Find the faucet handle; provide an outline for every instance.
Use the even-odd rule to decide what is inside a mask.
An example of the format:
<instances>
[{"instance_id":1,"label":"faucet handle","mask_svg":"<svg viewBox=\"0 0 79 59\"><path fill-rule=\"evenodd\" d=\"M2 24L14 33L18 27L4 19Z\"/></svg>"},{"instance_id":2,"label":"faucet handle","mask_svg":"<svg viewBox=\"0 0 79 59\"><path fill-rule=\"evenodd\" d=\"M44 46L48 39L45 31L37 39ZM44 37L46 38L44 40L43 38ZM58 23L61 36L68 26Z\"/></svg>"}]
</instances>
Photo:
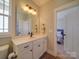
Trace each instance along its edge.
<instances>
[{"instance_id":1,"label":"faucet handle","mask_svg":"<svg viewBox=\"0 0 79 59\"><path fill-rule=\"evenodd\" d=\"M33 35L32 31L30 34L30 37L34 36Z\"/></svg>"}]
</instances>

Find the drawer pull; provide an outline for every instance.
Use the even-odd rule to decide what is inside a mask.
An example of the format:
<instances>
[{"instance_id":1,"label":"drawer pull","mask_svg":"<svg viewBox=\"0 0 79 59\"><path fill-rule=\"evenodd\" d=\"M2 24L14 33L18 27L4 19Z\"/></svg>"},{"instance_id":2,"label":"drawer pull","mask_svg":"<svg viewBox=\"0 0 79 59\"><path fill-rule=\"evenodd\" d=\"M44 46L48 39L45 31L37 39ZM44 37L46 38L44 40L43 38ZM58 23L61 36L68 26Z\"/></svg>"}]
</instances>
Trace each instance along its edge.
<instances>
[{"instance_id":1,"label":"drawer pull","mask_svg":"<svg viewBox=\"0 0 79 59\"><path fill-rule=\"evenodd\" d=\"M30 50L31 52L33 51L31 50Z\"/></svg>"},{"instance_id":2,"label":"drawer pull","mask_svg":"<svg viewBox=\"0 0 79 59\"><path fill-rule=\"evenodd\" d=\"M26 46L23 48L28 48L30 46Z\"/></svg>"},{"instance_id":3,"label":"drawer pull","mask_svg":"<svg viewBox=\"0 0 79 59\"><path fill-rule=\"evenodd\" d=\"M40 45L37 46L40 47Z\"/></svg>"}]
</instances>

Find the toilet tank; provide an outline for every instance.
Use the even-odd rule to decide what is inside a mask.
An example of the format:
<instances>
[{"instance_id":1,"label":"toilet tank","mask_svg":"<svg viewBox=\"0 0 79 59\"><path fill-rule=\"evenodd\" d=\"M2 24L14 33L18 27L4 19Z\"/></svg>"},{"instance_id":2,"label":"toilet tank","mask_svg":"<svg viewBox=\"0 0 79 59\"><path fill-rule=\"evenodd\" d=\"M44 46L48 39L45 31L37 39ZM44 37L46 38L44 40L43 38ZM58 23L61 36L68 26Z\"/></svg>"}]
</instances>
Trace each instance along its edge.
<instances>
[{"instance_id":1,"label":"toilet tank","mask_svg":"<svg viewBox=\"0 0 79 59\"><path fill-rule=\"evenodd\" d=\"M8 53L9 45L2 45L4 46L0 46L0 59L7 59Z\"/></svg>"}]
</instances>

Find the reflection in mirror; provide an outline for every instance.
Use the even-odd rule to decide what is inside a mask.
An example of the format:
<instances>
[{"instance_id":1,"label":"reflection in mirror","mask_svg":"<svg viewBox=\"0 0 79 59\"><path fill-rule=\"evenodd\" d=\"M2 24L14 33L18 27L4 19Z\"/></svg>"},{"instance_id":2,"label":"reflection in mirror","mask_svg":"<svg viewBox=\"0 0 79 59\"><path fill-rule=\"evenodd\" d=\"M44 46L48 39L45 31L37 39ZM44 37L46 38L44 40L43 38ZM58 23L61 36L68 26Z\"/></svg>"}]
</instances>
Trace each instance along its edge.
<instances>
[{"instance_id":1,"label":"reflection in mirror","mask_svg":"<svg viewBox=\"0 0 79 59\"><path fill-rule=\"evenodd\" d=\"M28 32L32 32L32 25L31 20L32 20L30 15L29 14L25 12L20 9L16 9L18 10L17 13L17 32L16 30L18 36L19 35L24 35L30 33Z\"/></svg>"},{"instance_id":2,"label":"reflection in mirror","mask_svg":"<svg viewBox=\"0 0 79 59\"><path fill-rule=\"evenodd\" d=\"M30 33L35 31L36 32L37 32L37 28L35 27L38 26L38 23L35 22L39 22L37 20L37 16L35 15L36 13L35 14L31 13L30 13L26 10L24 9L27 7L25 2L28 2L25 0L18 0L16 11L16 34L17 36L22 35L28 35L29 31ZM30 5L29 6L30 8ZM25 6L25 7L24 8L24 6ZM30 9L29 8L29 10L30 10ZM35 9L34 8L34 10L35 10ZM36 29L36 30L35 30L35 29Z\"/></svg>"}]
</instances>

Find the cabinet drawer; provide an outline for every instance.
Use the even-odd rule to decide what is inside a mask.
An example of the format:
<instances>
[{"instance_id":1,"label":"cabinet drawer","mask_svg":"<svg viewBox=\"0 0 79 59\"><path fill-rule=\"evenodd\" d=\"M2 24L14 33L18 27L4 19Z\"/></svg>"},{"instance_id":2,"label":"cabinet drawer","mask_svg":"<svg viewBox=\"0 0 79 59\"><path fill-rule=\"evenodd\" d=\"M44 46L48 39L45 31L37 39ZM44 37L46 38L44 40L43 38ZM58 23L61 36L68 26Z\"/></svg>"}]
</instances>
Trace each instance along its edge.
<instances>
[{"instance_id":1,"label":"cabinet drawer","mask_svg":"<svg viewBox=\"0 0 79 59\"><path fill-rule=\"evenodd\" d=\"M30 42L28 43L22 44L17 46L17 47L18 52L22 52L20 53L25 52L31 50L32 50L32 42Z\"/></svg>"}]
</instances>

